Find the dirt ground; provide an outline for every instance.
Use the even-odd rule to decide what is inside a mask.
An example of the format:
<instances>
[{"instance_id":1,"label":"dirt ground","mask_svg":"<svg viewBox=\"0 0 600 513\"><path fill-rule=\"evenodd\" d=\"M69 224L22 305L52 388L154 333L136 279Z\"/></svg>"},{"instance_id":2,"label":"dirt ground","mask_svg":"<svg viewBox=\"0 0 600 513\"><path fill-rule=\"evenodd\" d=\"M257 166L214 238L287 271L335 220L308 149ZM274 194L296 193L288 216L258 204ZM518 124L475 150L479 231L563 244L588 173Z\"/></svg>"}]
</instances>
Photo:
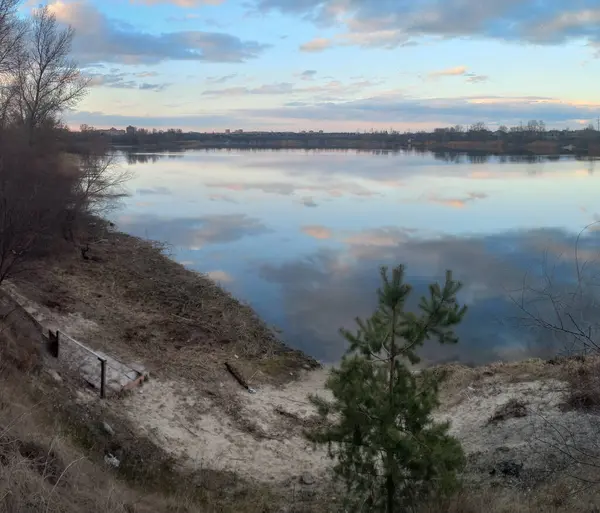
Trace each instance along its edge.
<instances>
[{"instance_id":1,"label":"dirt ground","mask_svg":"<svg viewBox=\"0 0 600 513\"><path fill-rule=\"evenodd\" d=\"M94 237L85 261L77 251L58 260L41 262L34 271L3 285L45 328L64 332L94 349L103 351L126 363L139 363L150 371L151 378L143 387L119 402L119 409L145 435L192 468L206 467L226 471L234 471L243 477L285 483L299 479L305 472L319 477L329 466L324 451L315 450L306 442L302 431L315 417L307 397L308 393L321 389L326 374L317 362L299 352L286 348L248 306L241 304L205 276L187 270L163 255L160 247L107 229ZM225 368L225 362L232 363L251 387L254 394L243 388Z\"/></svg>"},{"instance_id":2,"label":"dirt ground","mask_svg":"<svg viewBox=\"0 0 600 513\"><path fill-rule=\"evenodd\" d=\"M318 393L327 396L322 388L328 371L322 369L313 371L302 371L298 380L280 385L252 383L254 394L244 389L227 372L223 372L212 387L199 388L191 380L155 375L139 389L119 400L118 408L121 413L162 448L183 461L190 469L205 468L235 472L245 478L283 482L293 481L307 472L316 476L324 473L328 467L328 460L323 451L314 450L303 437L302 429L314 421L315 414L308 400L308 393ZM93 340L102 330L98 324L77 314L56 312L25 297L13 283L5 284L5 289L22 304L35 319L48 329L60 330L84 341ZM87 394L88 401L94 399L93 394ZM142 355L136 355L136 361L143 360Z\"/></svg>"},{"instance_id":3,"label":"dirt ground","mask_svg":"<svg viewBox=\"0 0 600 513\"><path fill-rule=\"evenodd\" d=\"M162 246L113 231L105 223L97 222L79 246L91 248L83 256L78 249L63 253L56 259L49 258L33 263L28 270L17 276L12 282L23 296L45 308L44 315L69 322L76 331L81 327L92 348L110 352L123 359L133 359L142 354L151 373L164 377L185 378L199 388L212 386L225 373L223 363L234 358L242 374L252 378L255 384L269 383L278 384L294 380L302 370L319 368L318 362L298 351L291 350L278 340L274 331L261 320L249 306L232 297L207 276L188 270L167 257ZM89 326L74 326L83 318Z\"/></svg>"}]
</instances>

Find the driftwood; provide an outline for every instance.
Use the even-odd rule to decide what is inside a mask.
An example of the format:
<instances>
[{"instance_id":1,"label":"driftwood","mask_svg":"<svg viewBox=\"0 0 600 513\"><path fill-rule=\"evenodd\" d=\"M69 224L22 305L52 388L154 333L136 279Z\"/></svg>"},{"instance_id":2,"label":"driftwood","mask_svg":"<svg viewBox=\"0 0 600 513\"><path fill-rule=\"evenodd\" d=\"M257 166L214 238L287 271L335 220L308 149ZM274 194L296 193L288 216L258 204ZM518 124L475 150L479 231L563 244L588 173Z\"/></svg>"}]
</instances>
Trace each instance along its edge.
<instances>
[{"instance_id":1,"label":"driftwood","mask_svg":"<svg viewBox=\"0 0 600 513\"><path fill-rule=\"evenodd\" d=\"M231 363L227 362L225 362L225 366L229 372L238 382L241 386L247 390L251 390L248 384L244 379L236 368Z\"/></svg>"}]
</instances>

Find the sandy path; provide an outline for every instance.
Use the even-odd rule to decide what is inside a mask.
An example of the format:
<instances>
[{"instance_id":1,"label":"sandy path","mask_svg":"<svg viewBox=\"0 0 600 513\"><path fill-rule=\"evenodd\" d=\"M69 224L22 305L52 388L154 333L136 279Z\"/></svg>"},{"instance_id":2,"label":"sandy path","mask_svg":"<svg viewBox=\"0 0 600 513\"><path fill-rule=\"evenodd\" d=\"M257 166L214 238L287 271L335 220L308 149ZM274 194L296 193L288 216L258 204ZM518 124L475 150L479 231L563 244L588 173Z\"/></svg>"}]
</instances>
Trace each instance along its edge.
<instances>
[{"instance_id":1,"label":"sandy path","mask_svg":"<svg viewBox=\"0 0 600 513\"><path fill-rule=\"evenodd\" d=\"M325 472L329 465L329 461L324 451L313 449L302 436L301 423L296 420L309 419L314 411L307 398L307 394L322 390L326 371L312 371L298 381L281 388L264 387L251 394L242 389L227 391L236 394L237 411L235 416L252 423L256 429L250 432L224 412L218 403L201 396L183 383L152 380L125 400L124 410L133 422L165 449L195 468L207 467L211 469L233 471L244 477L268 481L287 481L305 473L317 476ZM275 410L282 410L296 417L291 419Z\"/></svg>"}]
</instances>

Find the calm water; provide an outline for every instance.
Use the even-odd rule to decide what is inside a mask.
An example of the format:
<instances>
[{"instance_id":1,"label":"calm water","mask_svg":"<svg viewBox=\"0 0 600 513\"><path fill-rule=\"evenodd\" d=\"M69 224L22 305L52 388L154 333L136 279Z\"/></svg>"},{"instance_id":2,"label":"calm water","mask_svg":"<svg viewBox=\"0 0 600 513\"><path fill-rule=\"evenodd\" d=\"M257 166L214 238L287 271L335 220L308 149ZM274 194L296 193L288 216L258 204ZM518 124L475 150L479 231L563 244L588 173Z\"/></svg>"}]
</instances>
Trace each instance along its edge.
<instances>
[{"instance_id":1,"label":"calm water","mask_svg":"<svg viewBox=\"0 0 600 513\"><path fill-rule=\"evenodd\" d=\"M351 327L354 317L368 315L373 310L379 265L405 263L417 297L432 279L440 279L448 267L466 284L461 299L471 306L459 345L447 348L432 346L425 354L428 361L460 360L469 363L550 354L561 341L535 330L518 329L513 316L518 312L509 296L522 285L525 275L541 278L543 268L552 273L553 287L564 293L573 284L575 239L582 228L600 217L600 172L594 174L595 162L567 158L533 161L516 158L447 157L443 155L405 153L391 154L344 152L265 151L261 152L198 151L172 155L128 154L122 162L136 174L129 186L132 195L113 217L120 229L132 234L168 242L174 247L174 258L189 267L209 274L238 297L250 303L266 321L281 328L286 342L326 362L337 360L344 351L344 342L338 334L339 326ZM600 252L600 231L588 230L580 242L579 259L593 260ZM546 306L539 307L542 315L552 315Z\"/></svg>"}]
</instances>

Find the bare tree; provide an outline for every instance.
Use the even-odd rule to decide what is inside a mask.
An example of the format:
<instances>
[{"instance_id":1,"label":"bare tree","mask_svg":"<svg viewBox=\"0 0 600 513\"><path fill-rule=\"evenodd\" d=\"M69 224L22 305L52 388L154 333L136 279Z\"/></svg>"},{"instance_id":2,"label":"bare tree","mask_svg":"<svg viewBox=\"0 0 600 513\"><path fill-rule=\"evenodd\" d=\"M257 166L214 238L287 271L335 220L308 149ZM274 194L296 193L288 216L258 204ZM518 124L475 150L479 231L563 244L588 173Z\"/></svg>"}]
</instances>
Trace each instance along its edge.
<instances>
[{"instance_id":1,"label":"bare tree","mask_svg":"<svg viewBox=\"0 0 600 513\"><path fill-rule=\"evenodd\" d=\"M525 276L522 287L517 294L513 293L510 297L520 313L517 319L522 327L535 330L548 344L552 343L557 349L561 347L566 354L600 354L600 270L598 266L600 255L600 247L596 231L592 231L592 237L585 239L584 235L586 231L598 226L600 222L594 222L584 228L576 238L574 250L569 256L557 255L555 262L551 263L547 251L538 272ZM570 270L564 264L570 262L572 266Z\"/></svg>"},{"instance_id":2,"label":"bare tree","mask_svg":"<svg viewBox=\"0 0 600 513\"><path fill-rule=\"evenodd\" d=\"M21 0L0 0L0 128L6 127L14 112L15 101L16 97L16 89L14 86L14 73L23 56L23 45L27 27L26 23L18 19L16 12L18 6Z\"/></svg>"},{"instance_id":3,"label":"bare tree","mask_svg":"<svg viewBox=\"0 0 600 513\"><path fill-rule=\"evenodd\" d=\"M112 206L115 201L127 195L123 185L131 178L131 172L120 168L113 154L88 154L80 157L80 176L76 196L81 205L87 212L96 214Z\"/></svg>"},{"instance_id":4,"label":"bare tree","mask_svg":"<svg viewBox=\"0 0 600 513\"><path fill-rule=\"evenodd\" d=\"M485 123L480 121L475 123L469 127L469 131L472 132L477 132L487 130L487 127Z\"/></svg>"},{"instance_id":5,"label":"bare tree","mask_svg":"<svg viewBox=\"0 0 600 513\"><path fill-rule=\"evenodd\" d=\"M97 215L113 207L118 200L126 196L125 184L131 177L133 173L118 166L115 156L104 151L79 154L76 168L76 181L72 196L73 200L66 210L63 225L63 236L69 240L74 241L74 231L81 216L85 214Z\"/></svg>"},{"instance_id":6,"label":"bare tree","mask_svg":"<svg viewBox=\"0 0 600 513\"><path fill-rule=\"evenodd\" d=\"M88 81L84 78L75 62L69 58L74 32L72 28L61 29L55 17L46 6L35 11L32 17L26 51L19 64L17 82L19 94L19 104L22 120L27 129L30 145L33 141L34 131L45 123L55 121L63 110L73 106L86 94Z\"/></svg>"},{"instance_id":7,"label":"bare tree","mask_svg":"<svg viewBox=\"0 0 600 513\"><path fill-rule=\"evenodd\" d=\"M6 74L14 70L18 64L19 56L22 51L22 46L27 27L25 23L17 18L16 11L22 0L0 0L0 78L4 79Z\"/></svg>"}]
</instances>

